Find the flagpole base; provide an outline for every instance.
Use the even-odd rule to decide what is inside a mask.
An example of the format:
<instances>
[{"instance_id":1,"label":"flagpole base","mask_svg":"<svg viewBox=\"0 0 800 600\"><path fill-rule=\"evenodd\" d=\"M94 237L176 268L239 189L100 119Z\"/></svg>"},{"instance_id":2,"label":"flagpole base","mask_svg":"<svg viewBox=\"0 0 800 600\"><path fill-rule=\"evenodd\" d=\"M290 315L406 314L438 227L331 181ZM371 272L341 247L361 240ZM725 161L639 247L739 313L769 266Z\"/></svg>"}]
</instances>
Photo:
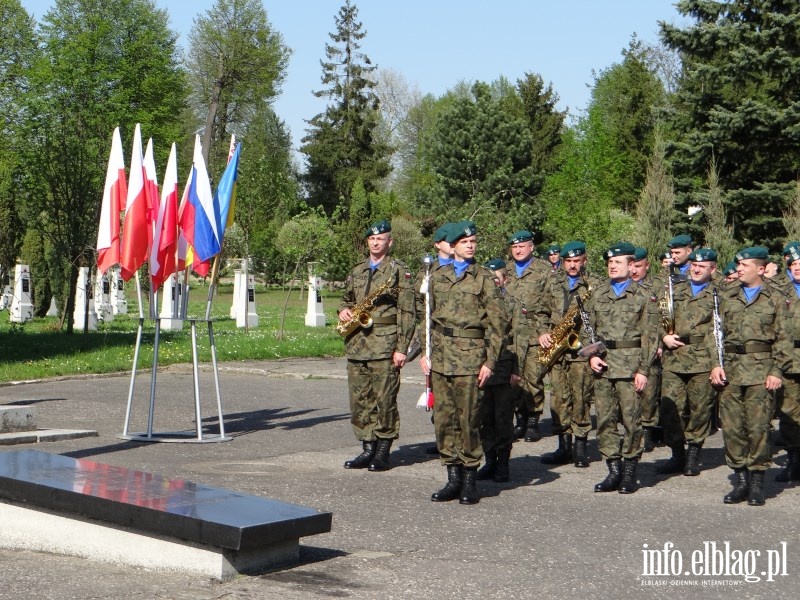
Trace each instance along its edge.
<instances>
[{"instance_id":1,"label":"flagpole base","mask_svg":"<svg viewBox=\"0 0 800 600\"><path fill-rule=\"evenodd\" d=\"M204 433L202 438L198 438L196 432L185 432L171 432L153 433L149 436L146 432L136 433L132 433L118 436L118 439L122 439L141 442L178 443L215 443L232 441L234 437L215 434Z\"/></svg>"}]
</instances>

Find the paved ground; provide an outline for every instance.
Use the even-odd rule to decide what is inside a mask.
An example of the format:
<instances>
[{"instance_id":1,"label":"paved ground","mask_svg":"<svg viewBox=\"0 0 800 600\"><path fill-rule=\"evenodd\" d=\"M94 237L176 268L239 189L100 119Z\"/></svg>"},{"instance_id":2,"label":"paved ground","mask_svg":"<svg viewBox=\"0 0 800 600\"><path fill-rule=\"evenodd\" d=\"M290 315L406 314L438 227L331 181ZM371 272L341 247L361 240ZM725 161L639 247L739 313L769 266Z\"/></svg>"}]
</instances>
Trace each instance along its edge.
<instances>
[{"instance_id":1,"label":"paved ground","mask_svg":"<svg viewBox=\"0 0 800 600\"><path fill-rule=\"evenodd\" d=\"M401 441L393 450L394 469L383 474L344 470L341 464L358 450L349 425L342 359L224 364L221 371L227 430L235 440L218 444L145 444L118 439L123 427L128 376L66 380L0 387L0 403L36 403L40 427L97 429L100 437L25 446L201 482L333 512L333 532L301 540L301 564L291 569L220 583L195 577L125 568L61 556L0 550L0 598L264 598L656 598L722 598L736 586L736 598L796 598L800 576L799 491L773 483L777 467L770 471L766 507L728 506L720 501L729 488L729 470L724 465L721 434L713 436L703 453L703 472L696 478L656 476L653 466L669 456L664 447L645 457L639 470L642 487L635 495L594 494L591 487L606 474L592 439L590 449L594 462L588 470L541 465L538 456L555 448L555 437L516 445L512 455L512 483L481 485L483 500L475 507L431 503L428 496L444 482L445 469L424 451L433 439L429 415L414 407L423 383L416 365L408 367L401 391ZM183 366L160 373L155 431L193 429L192 374ZM727 541L728 574L686 575L686 570L700 569L704 544L715 543L723 560ZM676 550L668 555L675 575L645 576L644 545L661 551L670 542ZM149 375L139 376L132 431L144 429ZM768 560L779 558L785 541L786 573L767 581ZM210 374L203 375L204 415L214 415ZM785 453L775 457L783 465Z\"/></svg>"}]
</instances>

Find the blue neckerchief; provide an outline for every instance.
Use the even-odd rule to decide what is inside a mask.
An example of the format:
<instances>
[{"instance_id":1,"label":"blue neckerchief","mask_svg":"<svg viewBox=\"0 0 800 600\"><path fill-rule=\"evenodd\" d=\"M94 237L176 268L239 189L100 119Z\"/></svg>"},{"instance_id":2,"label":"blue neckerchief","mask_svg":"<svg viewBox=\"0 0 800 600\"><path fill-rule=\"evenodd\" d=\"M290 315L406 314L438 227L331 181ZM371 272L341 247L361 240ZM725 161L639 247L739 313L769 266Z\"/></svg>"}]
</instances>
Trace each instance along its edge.
<instances>
[{"instance_id":1,"label":"blue neckerchief","mask_svg":"<svg viewBox=\"0 0 800 600\"><path fill-rule=\"evenodd\" d=\"M461 262L454 259L452 264L456 275L459 279L471 263L474 262L472 260Z\"/></svg>"},{"instance_id":2,"label":"blue neckerchief","mask_svg":"<svg viewBox=\"0 0 800 600\"><path fill-rule=\"evenodd\" d=\"M438 261L441 266L447 266L453 263L454 259L453 257L450 257L446 258L439 258Z\"/></svg>"},{"instance_id":3,"label":"blue neckerchief","mask_svg":"<svg viewBox=\"0 0 800 600\"><path fill-rule=\"evenodd\" d=\"M580 275L574 277L567 275L568 279L569 287L570 290L574 289L578 284L580 280Z\"/></svg>"},{"instance_id":4,"label":"blue neckerchief","mask_svg":"<svg viewBox=\"0 0 800 600\"><path fill-rule=\"evenodd\" d=\"M695 296L697 295L708 286L710 282L703 283L697 284L693 282L690 282L691 287L692 291L692 295Z\"/></svg>"},{"instance_id":5,"label":"blue neckerchief","mask_svg":"<svg viewBox=\"0 0 800 600\"><path fill-rule=\"evenodd\" d=\"M621 296L629 285L632 280L629 278L622 282L611 282L611 286L615 293L617 297Z\"/></svg>"},{"instance_id":6,"label":"blue neckerchief","mask_svg":"<svg viewBox=\"0 0 800 600\"><path fill-rule=\"evenodd\" d=\"M800 298L800 282L793 282L794 287L796 291L796 295Z\"/></svg>"},{"instance_id":7,"label":"blue neckerchief","mask_svg":"<svg viewBox=\"0 0 800 600\"><path fill-rule=\"evenodd\" d=\"M691 265L690 262L688 262L678 268L681 274L686 275Z\"/></svg>"},{"instance_id":8,"label":"blue neckerchief","mask_svg":"<svg viewBox=\"0 0 800 600\"><path fill-rule=\"evenodd\" d=\"M757 295L761 288L761 286L752 287L748 287L742 286L742 289L746 297L748 304L752 302L753 298Z\"/></svg>"},{"instance_id":9,"label":"blue neckerchief","mask_svg":"<svg viewBox=\"0 0 800 600\"><path fill-rule=\"evenodd\" d=\"M787 269L787 276L789 279L793 284L797 284L798 283L794 278L790 270Z\"/></svg>"},{"instance_id":10,"label":"blue neckerchief","mask_svg":"<svg viewBox=\"0 0 800 600\"><path fill-rule=\"evenodd\" d=\"M517 277L521 277L526 268L532 263L533 256L526 261L522 262L515 260L516 271Z\"/></svg>"},{"instance_id":11,"label":"blue neckerchief","mask_svg":"<svg viewBox=\"0 0 800 600\"><path fill-rule=\"evenodd\" d=\"M377 263L373 263L371 259L370 258L369 265L370 269L374 272L377 269L381 263L381 261L380 261Z\"/></svg>"},{"instance_id":12,"label":"blue neckerchief","mask_svg":"<svg viewBox=\"0 0 800 600\"><path fill-rule=\"evenodd\" d=\"M555 264L551 263L551 267L553 270L557 270L559 269L561 265L561 261L556 262Z\"/></svg>"}]
</instances>

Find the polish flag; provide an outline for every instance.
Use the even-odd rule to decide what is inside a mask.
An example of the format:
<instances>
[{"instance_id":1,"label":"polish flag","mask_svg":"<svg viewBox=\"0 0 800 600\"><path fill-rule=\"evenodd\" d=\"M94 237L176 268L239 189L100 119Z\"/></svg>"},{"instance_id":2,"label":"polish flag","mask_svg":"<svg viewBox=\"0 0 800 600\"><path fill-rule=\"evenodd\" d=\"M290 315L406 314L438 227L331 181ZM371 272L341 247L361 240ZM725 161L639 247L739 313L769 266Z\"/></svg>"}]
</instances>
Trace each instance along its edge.
<instances>
[{"instance_id":1,"label":"polish flag","mask_svg":"<svg viewBox=\"0 0 800 600\"><path fill-rule=\"evenodd\" d=\"M178 240L178 187L176 153L176 147L173 142L167 164L155 228L153 242L150 255L150 271L154 289L158 289L177 269L176 260L176 255Z\"/></svg>"},{"instance_id":2,"label":"polish flag","mask_svg":"<svg viewBox=\"0 0 800 600\"><path fill-rule=\"evenodd\" d=\"M147 260L151 229L148 225L148 205L146 185L146 178L143 159L140 127L137 123L135 130L125 216L122 234L122 252L120 260L121 276L125 282L130 280L142 264Z\"/></svg>"},{"instance_id":3,"label":"polish flag","mask_svg":"<svg viewBox=\"0 0 800 600\"><path fill-rule=\"evenodd\" d=\"M120 258L120 213L125 202L127 193L124 158L119 127L114 130L112 137L112 145L108 163L107 172L103 195L97 241L97 263L99 272L104 273L112 266L118 263Z\"/></svg>"}]
</instances>

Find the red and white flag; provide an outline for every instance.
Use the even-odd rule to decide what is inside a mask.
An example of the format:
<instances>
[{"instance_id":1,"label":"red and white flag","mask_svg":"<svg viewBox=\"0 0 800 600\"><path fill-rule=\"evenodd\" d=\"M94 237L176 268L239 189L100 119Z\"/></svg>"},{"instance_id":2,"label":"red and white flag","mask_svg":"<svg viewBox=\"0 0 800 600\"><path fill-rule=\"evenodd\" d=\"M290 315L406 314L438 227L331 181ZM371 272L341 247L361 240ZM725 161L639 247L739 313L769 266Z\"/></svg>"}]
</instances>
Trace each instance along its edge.
<instances>
[{"instance_id":1,"label":"red and white flag","mask_svg":"<svg viewBox=\"0 0 800 600\"><path fill-rule=\"evenodd\" d=\"M97 249L97 261L99 273L104 273L112 266L118 263L120 259L120 213L124 206L127 194L127 189L124 158L119 129L117 126L113 133L102 202L96 249Z\"/></svg>"},{"instance_id":2,"label":"red and white flag","mask_svg":"<svg viewBox=\"0 0 800 600\"><path fill-rule=\"evenodd\" d=\"M125 215L122 233L122 252L120 260L121 276L124 281L129 281L147 259L151 229L148 223L148 207L145 170L144 169L140 126L137 122L135 129Z\"/></svg>"},{"instance_id":3,"label":"red and white flag","mask_svg":"<svg viewBox=\"0 0 800 600\"><path fill-rule=\"evenodd\" d=\"M159 287L177 270L176 257L178 242L178 189L176 147L173 142L166 169L154 232L154 236L150 256L150 272L155 290Z\"/></svg>"}]
</instances>

